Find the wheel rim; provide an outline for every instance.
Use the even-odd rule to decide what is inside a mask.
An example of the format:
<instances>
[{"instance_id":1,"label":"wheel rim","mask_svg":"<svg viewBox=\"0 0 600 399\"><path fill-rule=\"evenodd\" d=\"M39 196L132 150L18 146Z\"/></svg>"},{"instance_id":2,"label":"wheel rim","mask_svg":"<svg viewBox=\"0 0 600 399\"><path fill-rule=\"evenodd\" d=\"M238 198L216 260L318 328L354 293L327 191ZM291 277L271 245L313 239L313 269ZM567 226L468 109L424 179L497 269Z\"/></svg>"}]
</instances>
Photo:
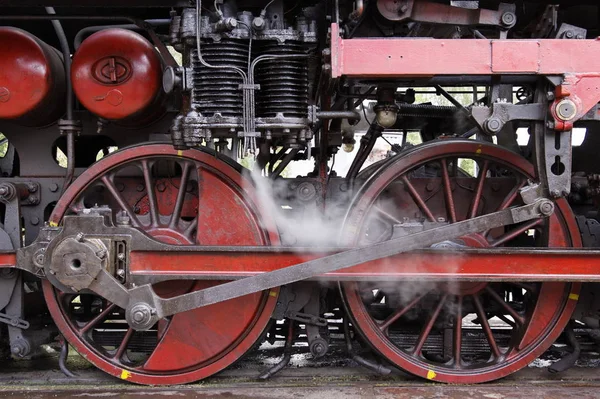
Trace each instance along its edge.
<instances>
[{"instance_id":1,"label":"wheel rim","mask_svg":"<svg viewBox=\"0 0 600 399\"><path fill-rule=\"evenodd\" d=\"M371 346L393 364L413 374L429 379L451 383L476 383L498 379L524 367L544 352L561 333L575 307L580 285L567 283L453 283L445 282L417 283L412 282L374 283L346 282L341 284L345 305L356 329ZM421 218L432 221L443 218L451 223L499 210L519 203L517 189L535 176L533 166L516 154L497 146L462 140L449 140L425 144L389 161L371 175L356 196L345 219L343 238L344 244L359 245L390 239L390 231L380 219L399 225ZM531 222L466 236L445 245L463 247L535 246L540 247L581 247L575 221L565 200L557 200L555 215L542 222ZM465 159L475 161L477 173L470 176L454 166Z\"/></svg>"},{"instance_id":2,"label":"wheel rim","mask_svg":"<svg viewBox=\"0 0 600 399\"><path fill-rule=\"evenodd\" d=\"M196 242L202 245L269 245L278 243L278 237L271 221L255 205L251 184L242 177L240 170L211 153L196 150L174 151L171 145L155 144L128 148L106 157L85 171L68 189L55 208L49 221L58 224L64 215L98 204L122 210L130 217L132 224L156 240L177 245L189 245ZM51 314L63 335L84 357L105 372L129 381L145 384L178 384L199 380L220 371L237 360L257 342L267 325L277 300L277 289L245 296L176 315L160 321L149 332L136 332L125 324L123 310L95 295L71 295L60 292L46 281L44 285L44 294ZM153 285L159 296L169 297L219 284L214 281L168 281Z\"/></svg>"}]
</instances>

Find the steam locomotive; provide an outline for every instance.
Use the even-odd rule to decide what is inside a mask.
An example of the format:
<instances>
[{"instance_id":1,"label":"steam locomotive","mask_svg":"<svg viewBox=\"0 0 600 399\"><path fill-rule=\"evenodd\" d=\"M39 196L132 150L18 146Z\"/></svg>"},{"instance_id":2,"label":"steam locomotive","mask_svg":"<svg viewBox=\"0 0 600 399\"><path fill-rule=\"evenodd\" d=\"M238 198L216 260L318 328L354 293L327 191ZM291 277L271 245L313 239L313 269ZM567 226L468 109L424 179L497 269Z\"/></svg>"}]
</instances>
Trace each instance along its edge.
<instances>
[{"instance_id":1,"label":"steam locomotive","mask_svg":"<svg viewBox=\"0 0 600 399\"><path fill-rule=\"evenodd\" d=\"M600 328L598 285L600 281L600 163L596 162L600 113L600 7L595 0L438 1L434 0L214 0L140 0L95 2L8 0L0 4L0 133L0 220L0 340L5 358L31 358L46 344L60 349L59 365L68 373L65 361L69 345L97 367L118 378L140 384L181 384L199 380L220 372L262 342L284 342L285 359L262 376L267 378L286 365L293 342L305 339L312 357L326 356L333 340L342 337L351 357L366 368L385 374L397 368L430 380L451 383L476 383L499 379L528 365L561 338L574 352L551 366L557 372L576 363L579 347L574 330L592 333ZM358 348L371 348L378 360L362 357ZM383 143L378 160L372 156Z\"/></svg>"}]
</instances>

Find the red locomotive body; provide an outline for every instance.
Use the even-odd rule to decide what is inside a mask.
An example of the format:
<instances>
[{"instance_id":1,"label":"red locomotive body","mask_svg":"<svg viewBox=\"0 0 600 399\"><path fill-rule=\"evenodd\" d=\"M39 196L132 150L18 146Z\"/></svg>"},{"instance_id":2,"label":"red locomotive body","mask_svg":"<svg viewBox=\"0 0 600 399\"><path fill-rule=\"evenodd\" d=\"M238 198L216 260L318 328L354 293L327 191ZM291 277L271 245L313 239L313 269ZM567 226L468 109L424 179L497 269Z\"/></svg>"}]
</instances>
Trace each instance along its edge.
<instances>
[{"instance_id":1,"label":"red locomotive body","mask_svg":"<svg viewBox=\"0 0 600 399\"><path fill-rule=\"evenodd\" d=\"M66 341L94 365L115 377L141 384L181 384L208 377L231 365L258 343L286 338L286 357L261 377L268 378L286 365L291 345L301 332L313 357L326 356L336 328L341 329L350 356L362 366L384 374L393 370L353 353L353 340L360 340L392 366L430 380L452 383L476 383L499 379L528 365L561 337L575 351L551 366L552 371L564 370L576 362L579 348L572 326L587 332L600 328L596 291L600 278L600 164L595 160L600 117L600 6L594 1L304 0L299 2L223 0L212 3L160 0L80 4L65 0L42 8L28 0L2 4L0 79L0 172L0 272L1 333L14 358L33 356L41 345L62 342L61 368L65 370Z\"/></svg>"}]
</instances>

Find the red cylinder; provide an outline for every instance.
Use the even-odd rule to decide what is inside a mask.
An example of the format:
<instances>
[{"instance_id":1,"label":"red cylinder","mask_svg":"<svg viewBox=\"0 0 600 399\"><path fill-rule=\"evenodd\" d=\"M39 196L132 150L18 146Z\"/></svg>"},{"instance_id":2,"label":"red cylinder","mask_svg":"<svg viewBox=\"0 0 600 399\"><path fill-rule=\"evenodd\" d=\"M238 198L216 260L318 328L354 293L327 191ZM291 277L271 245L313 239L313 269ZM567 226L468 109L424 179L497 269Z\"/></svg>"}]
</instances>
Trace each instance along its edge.
<instances>
[{"instance_id":1,"label":"red cylinder","mask_svg":"<svg viewBox=\"0 0 600 399\"><path fill-rule=\"evenodd\" d=\"M162 92L162 63L159 55L151 43L142 36L129 30L114 28L110 28L95 33L83 41L73 58L71 72L73 88L78 100L91 112L104 119L115 121L146 119L150 111L161 104Z\"/></svg>"},{"instance_id":2,"label":"red cylinder","mask_svg":"<svg viewBox=\"0 0 600 399\"><path fill-rule=\"evenodd\" d=\"M48 124L59 118L64 111L66 86L64 66L61 54L55 49L28 32L12 27L0 27L0 46L2 53L0 60L0 119L10 119L28 125L38 126Z\"/></svg>"}]
</instances>

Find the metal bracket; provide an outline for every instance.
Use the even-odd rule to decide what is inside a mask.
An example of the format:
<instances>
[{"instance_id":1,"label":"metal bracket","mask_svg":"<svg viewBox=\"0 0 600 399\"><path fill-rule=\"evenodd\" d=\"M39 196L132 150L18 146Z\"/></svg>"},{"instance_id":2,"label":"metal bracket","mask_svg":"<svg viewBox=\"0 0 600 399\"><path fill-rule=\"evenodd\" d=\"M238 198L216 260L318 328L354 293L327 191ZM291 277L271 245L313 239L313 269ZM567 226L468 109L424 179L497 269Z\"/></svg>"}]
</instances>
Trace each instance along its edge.
<instances>
[{"instance_id":1,"label":"metal bracket","mask_svg":"<svg viewBox=\"0 0 600 399\"><path fill-rule=\"evenodd\" d=\"M542 103L532 104L526 104L520 105L508 103L496 103L489 107L472 107L471 115L475 121L483 131L491 135L495 135L501 132L504 126L509 122L518 120L521 121L544 121L548 112L547 105Z\"/></svg>"},{"instance_id":2,"label":"metal bracket","mask_svg":"<svg viewBox=\"0 0 600 399\"><path fill-rule=\"evenodd\" d=\"M14 317L6 314L4 313L0 313L0 323L4 323L12 327L23 329L28 329L30 325L29 322L26 321L18 317Z\"/></svg>"}]
</instances>

